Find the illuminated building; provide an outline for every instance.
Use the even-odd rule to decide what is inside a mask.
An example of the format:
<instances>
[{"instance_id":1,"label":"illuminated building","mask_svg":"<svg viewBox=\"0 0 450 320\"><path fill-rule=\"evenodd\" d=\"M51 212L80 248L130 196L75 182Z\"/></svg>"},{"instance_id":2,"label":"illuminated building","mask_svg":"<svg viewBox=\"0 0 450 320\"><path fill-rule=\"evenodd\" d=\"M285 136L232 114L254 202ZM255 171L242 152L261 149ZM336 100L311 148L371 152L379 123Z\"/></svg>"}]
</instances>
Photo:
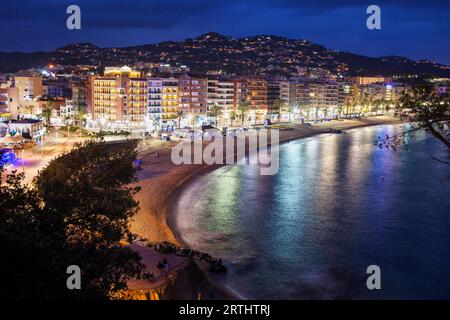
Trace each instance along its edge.
<instances>
[{"instance_id":1,"label":"illuminated building","mask_svg":"<svg viewBox=\"0 0 450 320\"><path fill-rule=\"evenodd\" d=\"M14 87L10 87L6 88L0 88L0 121L8 120L9 118L14 119L18 119L19 115L19 89Z\"/></svg>"},{"instance_id":2,"label":"illuminated building","mask_svg":"<svg viewBox=\"0 0 450 320\"><path fill-rule=\"evenodd\" d=\"M163 87L162 83L163 83L162 79L156 78L148 78L148 127L155 130L161 127L162 122L162 95Z\"/></svg>"},{"instance_id":3,"label":"illuminated building","mask_svg":"<svg viewBox=\"0 0 450 320\"><path fill-rule=\"evenodd\" d=\"M162 128L166 127L167 125L171 126L176 125L177 121L177 112L179 108L179 89L178 85L179 81L175 78L163 78L162 81L162 95L161 99L162 111Z\"/></svg>"},{"instance_id":4,"label":"illuminated building","mask_svg":"<svg viewBox=\"0 0 450 320\"><path fill-rule=\"evenodd\" d=\"M180 103L179 107L184 111L192 114L201 115L206 115L207 105L207 96L208 80L205 78L194 78L187 75L182 75L179 79L179 98Z\"/></svg>"},{"instance_id":5,"label":"illuminated building","mask_svg":"<svg viewBox=\"0 0 450 320\"><path fill-rule=\"evenodd\" d=\"M219 107L221 112L218 121L218 123L220 118L228 120L229 118L229 113L235 109L234 101L235 89L234 83L231 81L219 79L208 79L208 96L207 100L208 104L208 111L215 106ZM210 111L208 114L208 121L216 121L214 114Z\"/></svg>"},{"instance_id":6,"label":"illuminated building","mask_svg":"<svg viewBox=\"0 0 450 320\"><path fill-rule=\"evenodd\" d=\"M25 74L27 75L19 75L14 77L14 87L18 88L19 108L19 114L32 114L31 110L34 110L39 107L35 100L43 94L42 77L38 76L31 75Z\"/></svg>"},{"instance_id":7,"label":"illuminated building","mask_svg":"<svg viewBox=\"0 0 450 320\"><path fill-rule=\"evenodd\" d=\"M290 82L283 80L275 80L271 79L273 80L268 80L268 116L277 117L279 116L280 110L276 106L276 100L280 100L288 104L290 100Z\"/></svg>"},{"instance_id":8,"label":"illuminated building","mask_svg":"<svg viewBox=\"0 0 450 320\"><path fill-rule=\"evenodd\" d=\"M250 110L248 115L251 122L255 123L259 123L263 122L266 117L268 110L268 95L267 80L263 78L257 77L244 77L238 79L234 81L235 88L234 97L234 103L237 109L244 102L249 104Z\"/></svg>"},{"instance_id":9,"label":"illuminated building","mask_svg":"<svg viewBox=\"0 0 450 320\"><path fill-rule=\"evenodd\" d=\"M360 76L355 78L355 83L358 85L366 85L375 83L379 83L390 82L390 79L384 77L378 76L380 77L370 77Z\"/></svg>"},{"instance_id":10,"label":"illuminated building","mask_svg":"<svg viewBox=\"0 0 450 320\"><path fill-rule=\"evenodd\" d=\"M96 121L98 126L102 127L106 127L112 130L144 131L146 127L146 123L148 106L148 84L147 79L141 77L140 73L127 67L120 68L106 68L104 76L94 77L91 79L92 109L92 116L94 121Z\"/></svg>"}]
</instances>

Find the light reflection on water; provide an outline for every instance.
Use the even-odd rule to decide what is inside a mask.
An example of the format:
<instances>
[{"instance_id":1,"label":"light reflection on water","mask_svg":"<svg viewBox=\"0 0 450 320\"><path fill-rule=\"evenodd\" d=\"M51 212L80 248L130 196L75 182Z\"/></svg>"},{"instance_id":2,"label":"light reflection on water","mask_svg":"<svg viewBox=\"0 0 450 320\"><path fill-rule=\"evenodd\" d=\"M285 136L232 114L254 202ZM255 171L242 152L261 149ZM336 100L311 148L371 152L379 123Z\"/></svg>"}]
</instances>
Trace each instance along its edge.
<instances>
[{"instance_id":1,"label":"light reflection on water","mask_svg":"<svg viewBox=\"0 0 450 320\"><path fill-rule=\"evenodd\" d=\"M261 176L258 166L227 166L200 176L189 183L177 203L176 223L184 241L195 248L222 257L230 268L226 283L247 297L258 298L450 298L450 202L449 198L450 184L441 182L441 177L448 173L448 167L430 159L430 153L445 158L445 152L436 141L426 136L418 136L409 149L396 152L377 149L374 145L377 136L394 135L402 126L380 126L352 130L343 135L323 135L288 143L280 147L280 171L275 176ZM382 290L374 292L365 289L366 267L372 264L380 265L382 272Z\"/></svg>"}]
</instances>

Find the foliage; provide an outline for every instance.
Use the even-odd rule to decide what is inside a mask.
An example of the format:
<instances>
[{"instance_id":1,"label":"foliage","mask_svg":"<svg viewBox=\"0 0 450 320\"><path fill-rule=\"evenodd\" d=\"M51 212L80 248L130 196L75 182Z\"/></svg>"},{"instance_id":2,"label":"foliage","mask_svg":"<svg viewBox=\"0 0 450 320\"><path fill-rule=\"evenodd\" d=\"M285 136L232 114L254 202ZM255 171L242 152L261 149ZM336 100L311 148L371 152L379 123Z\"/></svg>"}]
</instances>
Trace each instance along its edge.
<instances>
[{"instance_id":1,"label":"foliage","mask_svg":"<svg viewBox=\"0 0 450 320\"><path fill-rule=\"evenodd\" d=\"M181 124L181 120L185 115L185 114L184 110L180 110L182 109L176 111L176 117L178 120L178 126L179 128Z\"/></svg>"},{"instance_id":2,"label":"foliage","mask_svg":"<svg viewBox=\"0 0 450 320\"><path fill-rule=\"evenodd\" d=\"M53 111L55 107L53 103L54 102L48 101L44 106L42 110L42 113L46 121L46 124L49 125L50 125L50 119Z\"/></svg>"},{"instance_id":3,"label":"foliage","mask_svg":"<svg viewBox=\"0 0 450 320\"><path fill-rule=\"evenodd\" d=\"M77 146L70 152L54 160L36 177L31 186L23 183L23 176L14 172L5 176L1 171L0 206L2 210L0 217L0 273L3 279L0 294L1 299L107 299L113 292L125 288L128 279L143 276L143 267L138 254L119 244L121 240L129 240L133 237L129 230L129 219L137 212L138 204L132 197L140 189L129 187L130 183L135 182L138 169L133 164L136 154L136 141L130 141L114 144L93 141ZM69 265L77 265L81 268L82 290L68 290L66 286L67 275L66 270Z\"/></svg>"},{"instance_id":4,"label":"foliage","mask_svg":"<svg viewBox=\"0 0 450 320\"><path fill-rule=\"evenodd\" d=\"M222 114L222 108L216 104L209 109L210 116L211 115L215 118L215 122L217 126L218 119Z\"/></svg>"},{"instance_id":5,"label":"foliage","mask_svg":"<svg viewBox=\"0 0 450 320\"><path fill-rule=\"evenodd\" d=\"M379 143L379 147L385 147L394 149L401 144L407 144L407 141L416 133L423 131L429 133L444 145L450 153L450 93L446 90L442 90L429 85L422 85L413 88L413 89L404 93L397 101L397 106L401 112L405 112L409 114L410 119L412 123L409 128L400 134ZM450 164L448 161L437 159L432 156L434 159L447 164Z\"/></svg>"},{"instance_id":6,"label":"foliage","mask_svg":"<svg viewBox=\"0 0 450 320\"><path fill-rule=\"evenodd\" d=\"M244 101L239 104L238 108L237 108L240 113L240 117L241 117L242 124L244 123L245 115L249 112L250 108L250 104L246 101Z\"/></svg>"}]
</instances>

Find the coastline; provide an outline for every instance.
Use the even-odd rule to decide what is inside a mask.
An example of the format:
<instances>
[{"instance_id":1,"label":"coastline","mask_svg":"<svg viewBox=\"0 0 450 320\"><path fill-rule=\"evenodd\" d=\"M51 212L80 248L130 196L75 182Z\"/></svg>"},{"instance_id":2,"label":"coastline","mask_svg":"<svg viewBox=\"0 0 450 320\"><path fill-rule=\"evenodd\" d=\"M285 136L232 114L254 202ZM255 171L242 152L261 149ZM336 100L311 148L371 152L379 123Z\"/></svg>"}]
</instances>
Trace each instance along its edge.
<instances>
[{"instance_id":1,"label":"coastline","mask_svg":"<svg viewBox=\"0 0 450 320\"><path fill-rule=\"evenodd\" d=\"M212 171L225 165L219 164L209 165L205 164L187 165L189 164L176 165L171 162L170 155L172 143L153 139L146 148L138 154L142 162L142 170L137 183L142 189L136 196L141 208L131 222L131 230L140 237L153 242L167 241L183 247L188 247L183 241L175 222L176 216L173 209L178 197L191 180L195 178L198 174ZM378 125L403 123L400 119L387 116L378 116L373 118L353 120L335 120L310 127L308 126L296 125L294 130L280 131L280 144L295 140L311 137L322 134L329 133L329 129L347 130ZM220 278L210 274L205 266L202 269L208 277L212 287L220 297L231 299L246 299L228 288L221 283Z\"/></svg>"}]
</instances>

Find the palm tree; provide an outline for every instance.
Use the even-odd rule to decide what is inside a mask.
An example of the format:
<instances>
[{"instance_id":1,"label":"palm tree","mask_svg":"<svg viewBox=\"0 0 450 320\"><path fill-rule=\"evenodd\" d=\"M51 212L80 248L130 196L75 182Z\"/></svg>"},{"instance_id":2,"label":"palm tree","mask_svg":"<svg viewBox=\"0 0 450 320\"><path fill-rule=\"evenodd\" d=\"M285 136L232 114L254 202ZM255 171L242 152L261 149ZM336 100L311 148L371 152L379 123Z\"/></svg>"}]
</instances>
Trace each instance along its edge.
<instances>
[{"instance_id":1,"label":"palm tree","mask_svg":"<svg viewBox=\"0 0 450 320\"><path fill-rule=\"evenodd\" d=\"M176 117L178 120L178 127L180 127L181 123L181 119L183 118L185 114L184 110L179 109L179 110L176 111Z\"/></svg>"},{"instance_id":2,"label":"palm tree","mask_svg":"<svg viewBox=\"0 0 450 320\"><path fill-rule=\"evenodd\" d=\"M339 104L337 108L338 113L337 115L337 119L340 119L343 113L344 108L342 104Z\"/></svg>"},{"instance_id":3,"label":"palm tree","mask_svg":"<svg viewBox=\"0 0 450 320\"><path fill-rule=\"evenodd\" d=\"M29 105L25 107L25 110L29 113L27 114L33 115L34 110L34 106L33 105Z\"/></svg>"},{"instance_id":4,"label":"palm tree","mask_svg":"<svg viewBox=\"0 0 450 320\"><path fill-rule=\"evenodd\" d=\"M355 107L359 102L359 96L355 94L352 94L347 97L345 101L346 117L355 112Z\"/></svg>"},{"instance_id":5,"label":"palm tree","mask_svg":"<svg viewBox=\"0 0 450 320\"><path fill-rule=\"evenodd\" d=\"M322 110L324 115L324 117L323 115L324 119L327 119L328 111L328 109L325 105L325 108L324 106Z\"/></svg>"},{"instance_id":6,"label":"palm tree","mask_svg":"<svg viewBox=\"0 0 450 320\"><path fill-rule=\"evenodd\" d=\"M276 99L273 103L273 109L277 111L278 115L278 119L280 119L284 108L286 107L286 102L284 100L280 99Z\"/></svg>"},{"instance_id":7,"label":"palm tree","mask_svg":"<svg viewBox=\"0 0 450 320\"><path fill-rule=\"evenodd\" d=\"M236 118L236 112L234 111L232 111L229 113L230 125L232 128L233 122Z\"/></svg>"},{"instance_id":8,"label":"palm tree","mask_svg":"<svg viewBox=\"0 0 450 320\"><path fill-rule=\"evenodd\" d=\"M215 119L215 125L217 126L218 121L218 117L222 114L222 108L217 105L215 105L211 107L209 111Z\"/></svg>"},{"instance_id":9,"label":"palm tree","mask_svg":"<svg viewBox=\"0 0 450 320\"><path fill-rule=\"evenodd\" d=\"M293 103L284 103L284 106L282 111L287 113L288 115L288 120L290 123L291 119L291 115L294 109L295 104Z\"/></svg>"},{"instance_id":10,"label":"palm tree","mask_svg":"<svg viewBox=\"0 0 450 320\"><path fill-rule=\"evenodd\" d=\"M43 106L42 113L46 120L47 127L49 124L50 126L50 120L52 113L53 109L54 111L54 106L53 102L49 101Z\"/></svg>"},{"instance_id":11,"label":"palm tree","mask_svg":"<svg viewBox=\"0 0 450 320\"><path fill-rule=\"evenodd\" d=\"M78 116L77 116L79 123L80 130L81 130L84 124L84 119L86 115L86 112L83 110L79 110L78 112Z\"/></svg>"},{"instance_id":12,"label":"palm tree","mask_svg":"<svg viewBox=\"0 0 450 320\"><path fill-rule=\"evenodd\" d=\"M152 118L152 123L154 127L155 128L159 128L160 126L160 119L156 118Z\"/></svg>"},{"instance_id":13,"label":"palm tree","mask_svg":"<svg viewBox=\"0 0 450 320\"><path fill-rule=\"evenodd\" d=\"M380 98L379 99L375 99L373 103L374 103L375 108L375 112L378 113L380 110L383 111L382 108L385 102L384 99Z\"/></svg>"},{"instance_id":14,"label":"palm tree","mask_svg":"<svg viewBox=\"0 0 450 320\"><path fill-rule=\"evenodd\" d=\"M245 115L249 112L250 108L250 104L246 101L244 101L239 104L238 109L240 113L242 124L243 125L244 123Z\"/></svg>"}]
</instances>

